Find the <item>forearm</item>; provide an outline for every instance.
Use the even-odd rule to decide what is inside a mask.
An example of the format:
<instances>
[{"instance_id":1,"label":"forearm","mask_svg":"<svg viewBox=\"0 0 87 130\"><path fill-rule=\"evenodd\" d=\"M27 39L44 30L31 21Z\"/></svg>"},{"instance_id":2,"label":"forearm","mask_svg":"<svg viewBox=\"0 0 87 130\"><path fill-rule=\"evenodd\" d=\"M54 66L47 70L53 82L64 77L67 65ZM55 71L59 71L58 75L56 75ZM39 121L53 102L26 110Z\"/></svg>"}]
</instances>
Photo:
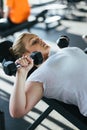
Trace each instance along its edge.
<instances>
[{"instance_id":1,"label":"forearm","mask_svg":"<svg viewBox=\"0 0 87 130\"><path fill-rule=\"evenodd\" d=\"M25 57L20 58L15 62L18 64L20 64L20 66L17 71L16 76L15 82L14 84L13 91L10 98L10 103L9 107L11 116L15 117L19 117L24 115L26 111L27 101L27 95L25 91L26 87L25 83L27 76L28 72L30 71L33 66L33 60L25 56Z\"/></svg>"},{"instance_id":2,"label":"forearm","mask_svg":"<svg viewBox=\"0 0 87 130\"><path fill-rule=\"evenodd\" d=\"M15 117L19 116L18 117L22 114L20 113L24 113L26 105L26 99L25 86L25 82L26 78L25 74L24 76L19 74L18 72L16 75L16 79L14 85L13 91L10 98L10 112L11 116L15 116L13 117L17 116Z\"/></svg>"},{"instance_id":3,"label":"forearm","mask_svg":"<svg viewBox=\"0 0 87 130\"><path fill-rule=\"evenodd\" d=\"M10 11L10 7L9 9L6 5L4 12L4 18L8 18L9 13Z\"/></svg>"}]
</instances>

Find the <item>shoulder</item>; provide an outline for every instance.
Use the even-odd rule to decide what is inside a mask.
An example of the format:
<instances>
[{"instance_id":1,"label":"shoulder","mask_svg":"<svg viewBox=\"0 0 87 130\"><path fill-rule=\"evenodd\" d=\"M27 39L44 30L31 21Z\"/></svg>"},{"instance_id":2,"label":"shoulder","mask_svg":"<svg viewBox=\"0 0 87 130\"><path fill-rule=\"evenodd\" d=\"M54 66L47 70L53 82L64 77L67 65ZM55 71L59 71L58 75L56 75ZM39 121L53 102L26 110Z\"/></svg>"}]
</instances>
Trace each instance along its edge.
<instances>
[{"instance_id":1,"label":"shoulder","mask_svg":"<svg viewBox=\"0 0 87 130\"><path fill-rule=\"evenodd\" d=\"M29 81L29 83L27 79L26 84L26 90L27 92L38 93L36 94L42 93L43 95L43 83L42 82L34 81Z\"/></svg>"},{"instance_id":2,"label":"shoulder","mask_svg":"<svg viewBox=\"0 0 87 130\"><path fill-rule=\"evenodd\" d=\"M60 50L63 52L65 51L66 52L83 52L83 50L77 47L67 47Z\"/></svg>"},{"instance_id":3,"label":"shoulder","mask_svg":"<svg viewBox=\"0 0 87 130\"><path fill-rule=\"evenodd\" d=\"M65 48L60 50L60 53L65 55L76 56L81 56L85 55L84 51L81 49L77 47L67 47Z\"/></svg>"}]
</instances>

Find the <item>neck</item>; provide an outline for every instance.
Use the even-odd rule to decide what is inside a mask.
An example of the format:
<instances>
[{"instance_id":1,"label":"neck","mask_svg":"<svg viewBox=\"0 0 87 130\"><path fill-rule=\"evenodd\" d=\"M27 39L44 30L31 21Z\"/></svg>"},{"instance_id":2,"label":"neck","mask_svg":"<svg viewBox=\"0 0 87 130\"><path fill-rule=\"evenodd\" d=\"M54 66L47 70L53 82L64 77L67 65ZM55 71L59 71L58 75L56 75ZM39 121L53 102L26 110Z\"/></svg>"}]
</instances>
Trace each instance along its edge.
<instances>
[{"instance_id":1,"label":"neck","mask_svg":"<svg viewBox=\"0 0 87 130\"><path fill-rule=\"evenodd\" d=\"M48 59L50 52L51 47L49 47L47 52L44 56L44 61Z\"/></svg>"}]
</instances>

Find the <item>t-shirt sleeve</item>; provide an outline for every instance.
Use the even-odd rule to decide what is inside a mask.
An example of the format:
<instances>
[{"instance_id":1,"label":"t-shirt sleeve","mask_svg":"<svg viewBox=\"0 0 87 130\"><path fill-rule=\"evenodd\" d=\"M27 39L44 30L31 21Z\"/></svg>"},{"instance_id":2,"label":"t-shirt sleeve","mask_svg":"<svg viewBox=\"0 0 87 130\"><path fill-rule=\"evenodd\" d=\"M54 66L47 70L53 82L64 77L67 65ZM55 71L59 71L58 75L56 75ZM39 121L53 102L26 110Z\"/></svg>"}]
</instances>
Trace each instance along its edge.
<instances>
[{"instance_id":1,"label":"t-shirt sleeve","mask_svg":"<svg viewBox=\"0 0 87 130\"><path fill-rule=\"evenodd\" d=\"M83 116L87 117L87 94L85 90L81 92L80 92L78 96L79 96L78 99L78 109L79 107L80 112Z\"/></svg>"},{"instance_id":2,"label":"t-shirt sleeve","mask_svg":"<svg viewBox=\"0 0 87 130\"><path fill-rule=\"evenodd\" d=\"M47 74L46 70L47 71L49 70L45 68L47 67L42 65L42 67L40 67L33 72L27 79L27 82L30 81L43 83L44 92L46 87L46 83L47 81L46 82L47 77L46 79Z\"/></svg>"}]
</instances>

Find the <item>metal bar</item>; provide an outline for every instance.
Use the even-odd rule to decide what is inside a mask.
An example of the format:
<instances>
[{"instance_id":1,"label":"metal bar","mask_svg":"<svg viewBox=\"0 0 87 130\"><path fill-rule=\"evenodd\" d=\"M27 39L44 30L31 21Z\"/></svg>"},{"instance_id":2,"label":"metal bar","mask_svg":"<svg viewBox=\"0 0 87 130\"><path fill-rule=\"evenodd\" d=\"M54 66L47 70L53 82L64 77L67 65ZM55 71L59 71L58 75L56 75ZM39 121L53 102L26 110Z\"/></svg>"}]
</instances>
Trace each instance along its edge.
<instances>
[{"instance_id":1,"label":"metal bar","mask_svg":"<svg viewBox=\"0 0 87 130\"><path fill-rule=\"evenodd\" d=\"M52 105L51 107L50 105L40 116L36 121L27 128L27 130L34 130L42 121L43 120L44 120L53 109Z\"/></svg>"}]
</instances>

